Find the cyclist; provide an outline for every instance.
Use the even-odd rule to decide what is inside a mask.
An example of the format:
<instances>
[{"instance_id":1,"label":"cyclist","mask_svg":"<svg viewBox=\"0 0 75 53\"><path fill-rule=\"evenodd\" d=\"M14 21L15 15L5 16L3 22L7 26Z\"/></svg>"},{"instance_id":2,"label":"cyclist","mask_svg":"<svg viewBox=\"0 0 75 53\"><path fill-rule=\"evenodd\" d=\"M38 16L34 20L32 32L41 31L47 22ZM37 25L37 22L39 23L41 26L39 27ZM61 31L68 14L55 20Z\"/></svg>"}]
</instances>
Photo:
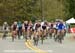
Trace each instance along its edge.
<instances>
[{"instance_id":1,"label":"cyclist","mask_svg":"<svg viewBox=\"0 0 75 53\"><path fill-rule=\"evenodd\" d=\"M21 35L22 37L22 24L20 20L17 25L18 25L18 38L19 40Z\"/></svg>"},{"instance_id":2,"label":"cyclist","mask_svg":"<svg viewBox=\"0 0 75 53\"><path fill-rule=\"evenodd\" d=\"M41 30L40 32L41 29L41 25L39 21L36 21L33 28L34 28L34 34L33 38L34 42L34 45L38 45L38 42L40 35Z\"/></svg>"},{"instance_id":3,"label":"cyclist","mask_svg":"<svg viewBox=\"0 0 75 53\"><path fill-rule=\"evenodd\" d=\"M54 40L57 34L57 29L56 25L57 27L57 22L55 22L53 27L54 29L54 34L53 32Z\"/></svg>"},{"instance_id":4,"label":"cyclist","mask_svg":"<svg viewBox=\"0 0 75 53\"><path fill-rule=\"evenodd\" d=\"M59 20L61 21L57 23L57 37L55 39L56 42L57 38L59 42L62 43L62 39L65 31L63 30L65 30L65 26L62 20Z\"/></svg>"},{"instance_id":5,"label":"cyclist","mask_svg":"<svg viewBox=\"0 0 75 53\"><path fill-rule=\"evenodd\" d=\"M42 31L43 35L42 33L44 39L46 37L47 39L47 22L45 21L41 23L42 29Z\"/></svg>"},{"instance_id":6,"label":"cyclist","mask_svg":"<svg viewBox=\"0 0 75 53\"><path fill-rule=\"evenodd\" d=\"M23 30L24 36L27 42L28 36L28 28L29 26L28 21L24 21L23 26Z\"/></svg>"},{"instance_id":7,"label":"cyclist","mask_svg":"<svg viewBox=\"0 0 75 53\"><path fill-rule=\"evenodd\" d=\"M13 42L15 37L16 39L18 29L17 22L16 21L12 24L11 28L12 32L12 40Z\"/></svg>"},{"instance_id":8,"label":"cyclist","mask_svg":"<svg viewBox=\"0 0 75 53\"><path fill-rule=\"evenodd\" d=\"M53 21L49 23L49 37L52 38L52 36L54 28L53 29L54 24Z\"/></svg>"},{"instance_id":9,"label":"cyclist","mask_svg":"<svg viewBox=\"0 0 75 53\"><path fill-rule=\"evenodd\" d=\"M28 28L28 36L31 40L32 30L33 26L32 21L29 21L28 25L29 23Z\"/></svg>"},{"instance_id":10,"label":"cyclist","mask_svg":"<svg viewBox=\"0 0 75 53\"><path fill-rule=\"evenodd\" d=\"M5 39L8 33L8 27L9 29L8 24L9 23L5 22L3 24L3 31L4 33L2 38L4 39L4 37Z\"/></svg>"}]
</instances>

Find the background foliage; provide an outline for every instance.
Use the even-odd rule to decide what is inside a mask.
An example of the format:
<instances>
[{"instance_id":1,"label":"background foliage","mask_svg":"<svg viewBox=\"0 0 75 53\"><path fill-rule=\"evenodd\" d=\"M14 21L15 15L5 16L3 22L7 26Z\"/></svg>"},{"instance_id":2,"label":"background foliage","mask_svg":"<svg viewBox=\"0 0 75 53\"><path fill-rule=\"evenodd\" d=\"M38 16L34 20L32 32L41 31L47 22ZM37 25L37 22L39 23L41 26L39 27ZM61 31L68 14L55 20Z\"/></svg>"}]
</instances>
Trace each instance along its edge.
<instances>
[{"instance_id":1,"label":"background foliage","mask_svg":"<svg viewBox=\"0 0 75 53\"><path fill-rule=\"evenodd\" d=\"M42 19L43 16L44 18L44 19L49 21L54 20L58 18L66 20L72 17L75 17L75 0L6 0L0 0L0 24L3 24L4 21L7 21L10 25L13 21L17 21L21 20L19 21L30 20L35 21L37 19ZM41 1L42 1L42 5L41 2Z\"/></svg>"}]
</instances>

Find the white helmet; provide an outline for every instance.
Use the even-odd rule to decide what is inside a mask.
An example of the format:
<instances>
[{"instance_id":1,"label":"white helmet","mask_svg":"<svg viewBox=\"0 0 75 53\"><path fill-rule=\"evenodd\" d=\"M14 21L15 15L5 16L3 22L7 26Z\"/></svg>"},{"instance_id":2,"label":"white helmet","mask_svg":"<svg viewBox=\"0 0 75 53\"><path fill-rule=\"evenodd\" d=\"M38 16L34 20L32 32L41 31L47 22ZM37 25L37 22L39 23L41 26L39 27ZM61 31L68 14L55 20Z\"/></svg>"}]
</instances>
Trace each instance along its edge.
<instances>
[{"instance_id":1,"label":"white helmet","mask_svg":"<svg viewBox=\"0 0 75 53\"><path fill-rule=\"evenodd\" d=\"M7 22L4 22L4 24L7 24Z\"/></svg>"},{"instance_id":2,"label":"white helmet","mask_svg":"<svg viewBox=\"0 0 75 53\"><path fill-rule=\"evenodd\" d=\"M17 23L15 20L14 24L16 25Z\"/></svg>"},{"instance_id":3,"label":"white helmet","mask_svg":"<svg viewBox=\"0 0 75 53\"><path fill-rule=\"evenodd\" d=\"M28 21L24 21L24 23L28 23Z\"/></svg>"}]
</instances>

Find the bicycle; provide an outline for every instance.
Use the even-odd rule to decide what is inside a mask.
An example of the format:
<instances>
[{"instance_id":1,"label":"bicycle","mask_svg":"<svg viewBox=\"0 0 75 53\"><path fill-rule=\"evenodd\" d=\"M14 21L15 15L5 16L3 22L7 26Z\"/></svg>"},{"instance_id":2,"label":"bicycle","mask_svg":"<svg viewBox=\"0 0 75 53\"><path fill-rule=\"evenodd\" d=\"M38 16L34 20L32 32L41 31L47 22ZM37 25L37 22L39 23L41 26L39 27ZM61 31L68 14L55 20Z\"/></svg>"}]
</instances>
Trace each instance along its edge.
<instances>
[{"instance_id":1,"label":"bicycle","mask_svg":"<svg viewBox=\"0 0 75 53\"><path fill-rule=\"evenodd\" d=\"M55 41L57 41L57 39L59 43L63 43L62 42L64 35L64 30L61 30L57 32L57 37L56 35Z\"/></svg>"},{"instance_id":2,"label":"bicycle","mask_svg":"<svg viewBox=\"0 0 75 53\"><path fill-rule=\"evenodd\" d=\"M34 44L35 45L37 46L38 44L39 38L38 31L35 31L34 34L33 38Z\"/></svg>"},{"instance_id":3,"label":"bicycle","mask_svg":"<svg viewBox=\"0 0 75 53\"><path fill-rule=\"evenodd\" d=\"M15 38L16 40L17 32L16 31L12 31L12 40L13 42Z\"/></svg>"}]
</instances>

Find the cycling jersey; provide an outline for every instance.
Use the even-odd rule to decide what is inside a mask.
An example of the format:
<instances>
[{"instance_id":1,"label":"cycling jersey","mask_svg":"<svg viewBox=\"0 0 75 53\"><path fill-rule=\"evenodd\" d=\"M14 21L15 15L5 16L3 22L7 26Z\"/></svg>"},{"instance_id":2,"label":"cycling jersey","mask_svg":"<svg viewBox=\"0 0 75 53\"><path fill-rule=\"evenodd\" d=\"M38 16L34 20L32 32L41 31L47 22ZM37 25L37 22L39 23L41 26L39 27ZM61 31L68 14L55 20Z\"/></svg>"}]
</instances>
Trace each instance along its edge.
<instances>
[{"instance_id":1,"label":"cycling jersey","mask_svg":"<svg viewBox=\"0 0 75 53\"><path fill-rule=\"evenodd\" d=\"M13 25L13 31L15 31L17 27L17 25Z\"/></svg>"},{"instance_id":2,"label":"cycling jersey","mask_svg":"<svg viewBox=\"0 0 75 53\"><path fill-rule=\"evenodd\" d=\"M33 28L33 24L29 24L29 25L28 29L32 29Z\"/></svg>"},{"instance_id":3,"label":"cycling jersey","mask_svg":"<svg viewBox=\"0 0 75 53\"><path fill-rule=\"evenodd\" d=\"M44 23L42 26L42 29L45 30L46 29L46 25L48 24Z\"/></svg>"},{"instance_id":4,"label":"cycling jersey","mask_svg":"<svg viewBox=\"0 0 75 53\"><path fill-rule=\"evenodd\" d=\"M42 29L45 30L46 28L45 24L44 26L43 24Z\"/></svg>"},{"instance_id":5,"label":"cycling jersey","mask_svg":"<svg viewBox=\"0 0 75 53\"><path fill-rule=\"evenodd\" d=\"M24 24L25 30L26 32L28 28L28 24Z\"/></svg>"},{"instance_id":6,"label":"cycling jersey","mask_svg":"<svg viewBox=\"0 0 75 53\"><path fill-rule=\"evenodd\" d=\"M22 26L17 28L19 29L17 30L22 30Z\"/></svg>"},{"instance_id":7,"label":"cycling jersey","mask_svg":"<svg viewBox=\"0 0 75 53\"><path fill-rule=\"evenodd\" d=\"M52 22L50 27L52 30L53 26L53 25Z\"/></svg>"},{"instance_id":8,"label":"cycling jersey","mask_svg":"<svg viewBox=\"0 0 75 53\"><path fill-rule=\"evenodd\" d=\"M8 25L3 25L5 31L6 30L7 30Z\"/></svg>"},{"instance_id":9,"label":"cycling jersey","mask_svg":"<svg viewBox=\"0 0 75 53\"><path fill-rule=\"evenodd\" d=\"M56 24L54 24L53 28L56 29Z\"/></svg>"},{"instance_id":10,"label":"cycling jersey","mask_svg":"<svg viewBox=\"0 0 75 53\"><path fill-rule=\"evenodd\" d=\"M49 29L53 29L54 26L53 23L49 23Z\"/></svg>"},{"instance_id":11,"label":"cycling jersey","mask_svg":"<svg viewBox=\"0 0 75 53\"><path fill-rule=\"evenodd\" d=\"M18 30L22 30L22 24L20 23L18 23Z\"/></svg>"},{"instance_id":12,"label":"cycling jersey","mask_svg":"<svg viewBox=\"0 0 75 53\"><path fill-rule=\"evenodd\" d=\"M42 26L40 24L36 24L35 26L35 30L36 30L40 27Z\"/></svg>"},{"instance_id":13,"label":"cycling jersey","mask_svg":"<svg viewBox=\"0 0 75 53\"><path fill-rule=\"evenodd\" d=\"M63 23L58 23L57 25L57 29L60 30L66 29L65 28L65 27Z\"/></svg>"}]
</instances>

